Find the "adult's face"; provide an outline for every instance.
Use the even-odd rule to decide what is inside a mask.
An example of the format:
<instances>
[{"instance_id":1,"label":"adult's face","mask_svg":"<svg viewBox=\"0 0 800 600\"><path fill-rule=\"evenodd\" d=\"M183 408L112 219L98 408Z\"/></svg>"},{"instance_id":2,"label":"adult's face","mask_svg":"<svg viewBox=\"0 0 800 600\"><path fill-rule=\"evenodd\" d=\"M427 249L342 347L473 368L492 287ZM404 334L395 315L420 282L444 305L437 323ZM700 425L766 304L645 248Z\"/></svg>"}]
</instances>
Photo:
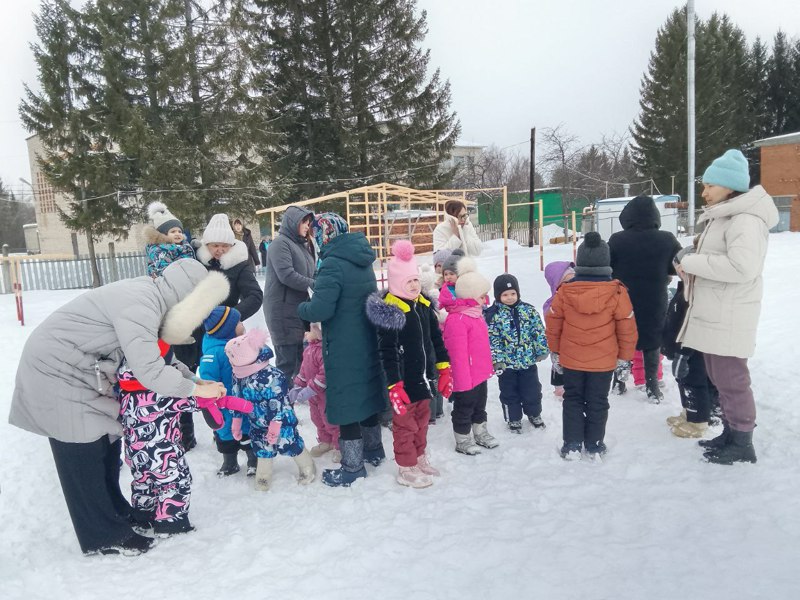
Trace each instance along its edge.
<instances>
[{"instance_id":1,"label":"adult's face","mask_svg":"<svg viewBox=\"0 0 800 600\"><path fill-rule=\"evenodd\" d=\"M704 184L704 189L702 193L703 198L709 206L712 206L726 200L734 190L722 186L711 184Z\"/></svg>"},{"instance_id":2,"label":"adult's face","mask_svg":"<svg viewBox=\"0 0 800 600\"><path fill-rule=\"evenodd\" d=\"M301 238L307 237L311 224L310 220L305 219L298 225L298 232Z\"/></svg>"},{"instance_id":3,"label":"adult's face","mask_svg":"<svg viewBox=\"0 0 800 600\"><path fill-rule=\"evenodd\" d=\"M223 243L208 243L207 247L213 258L218 260L232 248L232 245Z\"/></svg>"},{"instance_id":4,"label":"adult's face","mask_svg":"<svg viewBox=\"0 0 800 600\"><path fill-rule=\"evenodd\" d=\"M241 233L243 230L243 226L241 222L237 221L235 221L233 225L233 228L236 233Z\"/></svg>"}]
</instances>

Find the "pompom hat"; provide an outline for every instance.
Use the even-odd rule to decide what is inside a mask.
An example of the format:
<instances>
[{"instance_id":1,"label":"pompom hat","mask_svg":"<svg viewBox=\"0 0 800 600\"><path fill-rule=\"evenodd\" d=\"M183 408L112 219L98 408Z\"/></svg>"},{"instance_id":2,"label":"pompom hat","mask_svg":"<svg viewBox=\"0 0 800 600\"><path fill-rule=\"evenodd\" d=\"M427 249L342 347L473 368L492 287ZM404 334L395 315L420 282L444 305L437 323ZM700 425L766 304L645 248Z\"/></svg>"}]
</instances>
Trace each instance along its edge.
<instances>
[{"instance_id":1,"label":"pompom hat","mask_svg":"<svg viewBox=\"0 0 800 600\"><path fill-rule=\"evenodd\" d=\"M415 248L409 240L399 240L392 246L392 251L393 257L389 260L388 269L388 284L390 293L397 297L403 298L407 297L406 287L409 282L414 279L419 279L419 271L416 259L414 253Z\"/></svg>"},{"instance_id":2,"label":"pompom hat","mask_svg":"<svg viewBox=\"0 0 800 600\"><path fill-rule=\"evenodd\" d=\"M226 214L220 213L212 216L203 234L202 240L202 244L217 243L233 245L236 241L235 235L232 229L228 218Z\"/></svg>"},{"instance_id":3,"label":"pompom hat","mask_svg":"<svg viewBox=\"0 0 800 600\"><path fill-rule=\"evenodd\" d=\"M180 220L171 213L165 204L157 201L148 204L148 215L153 224L153 226L156 230L165 235L174 227L179 227L183 232L183 226Z\"/></svg>"},{"instance_id":4,"label":"pompom hat","mask_svg":"<svg viewBox=\"0 0 800 600\"><path fill-rule=\"evenodd\" d=\"M720 157L714 160L704 173L701 181L705 184L722 186L738 192L747 192L749 189L750 179L748 163L747 159L741 151L736 149L729 149Z\"/></svg>"},{"instance_id":5,"label":"pompom hat","mask_svg":"<svg viewBox=\"0 0 800 600\"><path fill-rule=\"evenodd\" d=\"M229 360L233 369L234 375L238 377L246 377L264 368L267 363L258 361L259 356L267 342L269 337L266 331L262 329L254 329L244 334L228 341L225 346L225 353Z\"/></svg>"},{"instance_id":6,"label":"pompom hat","mask_svg":"<svg viewBox=\"0 0 800 600\"><path fill-rule=\"evenodd\" d=\"M467 257L462 257L458 264L458 279L455 286L457 297L467 299L478 299L489 292L491 285L489 281L477 272L475 261Z\"/></svg>"},{"instance_id":7,"label":"pompom hat","mask_svg":"<svg viewBox=\"0 0 800 600\"><path fill-rule=\"evenodd\" d=\"M610 250L608 245L597 232L590 232L585 235L583 243L579 247L577 251L575 272L579 275L587 275L610 276L612 272L610 265Z\"/></svg>"}]
</instances>

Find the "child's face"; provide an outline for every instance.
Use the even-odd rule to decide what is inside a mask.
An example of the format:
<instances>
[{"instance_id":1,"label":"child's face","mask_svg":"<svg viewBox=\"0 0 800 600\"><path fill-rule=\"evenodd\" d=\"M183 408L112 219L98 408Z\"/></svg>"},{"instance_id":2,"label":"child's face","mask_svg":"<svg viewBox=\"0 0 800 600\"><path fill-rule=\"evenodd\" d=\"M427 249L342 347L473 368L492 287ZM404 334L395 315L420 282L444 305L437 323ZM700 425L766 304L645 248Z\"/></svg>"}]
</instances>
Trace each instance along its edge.
<instances>
[{"instance_id":1,"label":"child's face","mask_svg":"<svg viewBox=\"0 0 800 600\"><path fill-rule=\"evenodd\" d=\"M183 242L185 238L183 231L180 227L173 227L167 232L167 236L173 244L179 244Z\"/></svg>"},{"instance_id":2,"label":"child's face","mask_svg":"<svg viewBox=\"0 0 800 600\"><path fill-rule=\"evenodd\" d=\"M236 326L235 331L235 333L237 337L243 335L246 331L244 324L240 321Z\"/></svg>"},{"instance_id":3,"label":"child's face","mask_svg":"<svg viewBox=\"0 0 800 600\"><path fill-rule=\"evenodd\" d=\"M443 264L439 263L435 265L435 272L440 275L442 274L442 265Z\"/></svg>"},{"instance_id":4,"label":"child's face","mask_svg":"<svg viewBox=\"0 0 800 600\"><path fill-rule=\"evenodd\" d=\"M501 293L500 298L501 303L505 305L511 306L515 304L518 299L518 295L516 290L510 289Z\"/></svg>"},{"instance_id":5,"label":"child's face","mask_svg":"<svg viewBox=\"0 0 800 600\"><path fill-rule=\"evenodd\" d=\"M457 274L453 272L448 270L449 271L444 271L443 276L444 282L448 284L452 284L456 283L457 279Z\"/></svg>"},{"instance_id":6,"label":"child's face","mask_svg":"<svg viewBox=\"0 0 800 600\"><path fill-rule=\"evenodd\" d=\"M486 304L488 300L488 294L485 293L476 299L478 303L478 304L482 306Z\"/></svg>"},{"instance_id":7,"label":"child's face","mask_svg":"<svg viewBox=\"0 0 800 600\"><path fill-rule=\"evenodd\" d=\"M404 291L408 299L412 299L416 298L420 295L421 289L421 284L419 279L415 278L407 281L404 286Z\"/></svg>"}]
</instances>

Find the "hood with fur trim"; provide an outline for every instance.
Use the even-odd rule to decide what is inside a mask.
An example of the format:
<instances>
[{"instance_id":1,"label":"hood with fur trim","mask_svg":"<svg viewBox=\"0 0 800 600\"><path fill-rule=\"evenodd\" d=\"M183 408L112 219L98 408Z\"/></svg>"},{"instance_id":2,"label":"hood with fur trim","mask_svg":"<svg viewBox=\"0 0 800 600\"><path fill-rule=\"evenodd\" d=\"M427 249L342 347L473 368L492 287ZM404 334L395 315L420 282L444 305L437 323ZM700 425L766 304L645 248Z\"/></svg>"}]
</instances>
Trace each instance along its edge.
<instances>
[{"instance_id":1,"label":"hood with fur trim","mask_svg":"<svg viewBox=\"0 0 800 600\"><path fill-rule=\"evenodd\" d=\"M406 322L406 314L409 310L407 301L390 294L387 289L370 294L367 299L365 308L368 320L376 327L387 330L402 330ZM416 302L430 306L437 310L436 302L422 293Z\"/></svg>"},{"instance_id":2,"label":"hood with fur trim","mask_svg":"<svg viewBox=\"0 0 800 600\"><path fill-rule=\"evenodd\" d=\"M151 225L147 225L141 230L144 237L146 244L151 245L174 244L174 242L165 234L163 234Z\"/></svg>"},{"instance_id":3,"label":"hood with fur trim","mask_svg":"<svg viewBox=\"0 0 800 600\"><path fill-rule=\"evenodd\" d=\"M159 337L169 344L180 344L191 338L192 332L201 325L215 307L225 301L230 292L230 285L227 278L220 272L206 272L205 277L201 280L178 302L171 307L165 315L162 322ZM169 268L164 271L165 279L168 273Z\"/></svg>"},{"instance_id":4,"label":"hood with fur trim","mask_svg":"<svg viewBox=\"0 0 800 600\"><path fill-rule=\"evenodd\" d=\"M248 253L246 245L241 240L236 240L229 251L223 255L219 260L221 268L224 271L229 269L241 263L248 261ZM197 250L197 258L203 265L208 266L213 257L205 244L202 244Z\"/></svg>"}]
</instances>

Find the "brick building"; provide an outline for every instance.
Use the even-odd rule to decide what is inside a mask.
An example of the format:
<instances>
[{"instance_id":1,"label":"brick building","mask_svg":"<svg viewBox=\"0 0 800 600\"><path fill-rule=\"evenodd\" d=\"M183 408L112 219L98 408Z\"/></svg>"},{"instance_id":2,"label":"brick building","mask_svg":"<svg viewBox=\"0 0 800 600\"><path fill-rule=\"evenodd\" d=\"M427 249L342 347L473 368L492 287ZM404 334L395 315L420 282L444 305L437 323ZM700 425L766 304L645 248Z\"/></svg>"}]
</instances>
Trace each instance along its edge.
<instances>
[{"instance_id":1,"label":"brick building","mask_svg":"<svg viewBox=\"0 0 800 600\"><path fill-rule=\"evenodd\" d=\"M781 212L782 220L787 213L791 205L791 231L800 231L800 132L762 139L753 143L760 149L760 168L761 184L774 199Z\"/></svg>"}]
</instances>

